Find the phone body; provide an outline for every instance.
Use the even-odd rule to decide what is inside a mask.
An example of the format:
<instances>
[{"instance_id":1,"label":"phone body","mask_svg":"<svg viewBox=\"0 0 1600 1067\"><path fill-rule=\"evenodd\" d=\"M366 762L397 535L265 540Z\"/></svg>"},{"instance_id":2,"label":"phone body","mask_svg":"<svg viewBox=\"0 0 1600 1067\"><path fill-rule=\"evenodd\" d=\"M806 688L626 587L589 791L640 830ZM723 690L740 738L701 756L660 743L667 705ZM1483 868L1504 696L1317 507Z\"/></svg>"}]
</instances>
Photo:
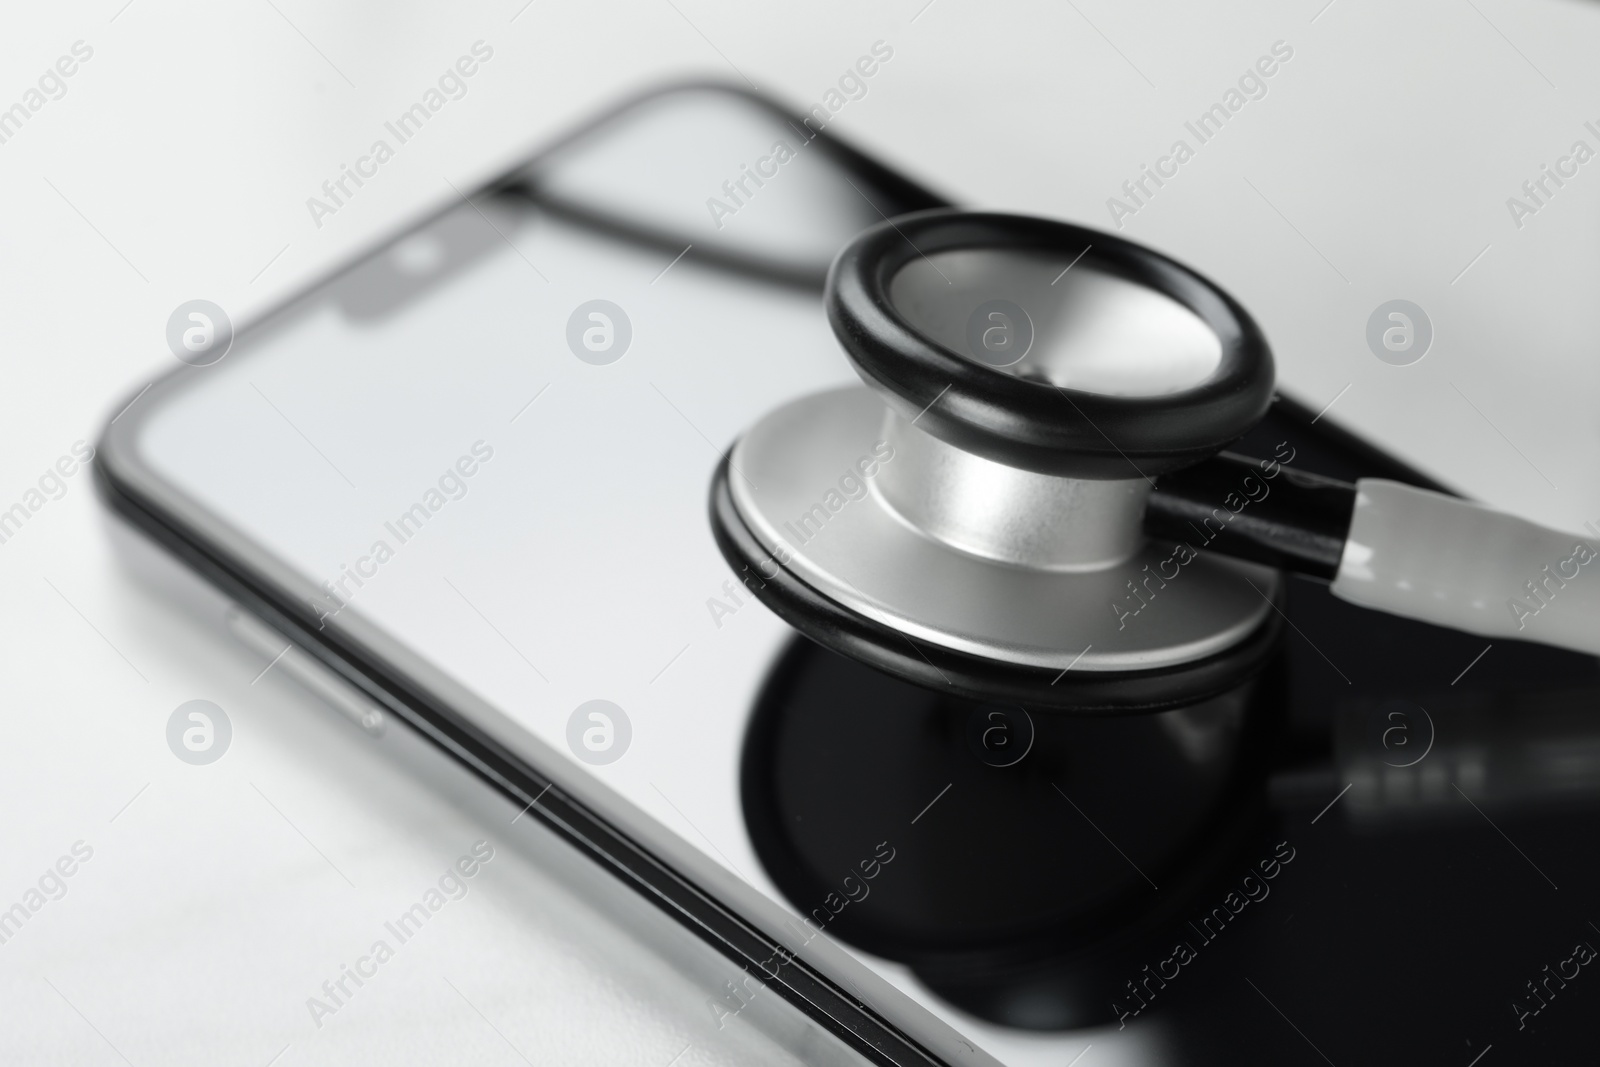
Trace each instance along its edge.
<instances>
[{"instance_id":1,"label":"phone body","mask_svg":"<svg viewBox=\"0 0 1600 1067\"><path fill-rule=\"evenodd\" d=\"M144 392L107 427L97 468L110 503L370 706L422 735L714 948L730 964L728 991L705 1006L717 1026L740 1026L744 1007L771 992L869 1061L891 1063L1065 1064L1093 1044L1113 1063L1182 1063L1230 1048L1238 1032L1205 996L1159 1025L1128 1025L1132 1001L1097 1026L1044 1033L995 1024L933 992L909 967L812 933L796 920L815 906L781 890L750 837L747 726L794 637L735 582L713 544L705 514L710 474L736 436L764 412L798 395L855 380L823 320L817 289L831 249L878 218L940 202L936 195L749 95L700 85L640 99L579 130L536 160L419 223L240 332L219 363L179 369ZM1285 652L1290 725L1274 752L1274 820L1305 823L1373 760L1364 747L1298 759L1339 732L1351 709L1335 701L1320 654L1293 645ZM1297 582L1289 619L1332 653L1397 639L1429 644L1429 655L1380 662L1364 692L1413 692L1423 666L1471 657L1472 640L1414 624L1376 623ZM1290 441L1309 468L1333 474L1429 479L1286 399L1242 447ZM1480 667L1468 689L1493 695L1534 669L1547 689L1591 691L1594 662L1528 648ZM868 827L858 869L889 870L921 817L915 810ZM1273 937L1265 928L1228 946L1248 959ZM1241 1025L1267 1048L1281 1038L1256 1019ZM1373 863L1357 825L1343 844ZM1586 791L1569 817L1591 826ZM1362 802L1386 818L1381 789Z\"/></svg>"}]
</instances>

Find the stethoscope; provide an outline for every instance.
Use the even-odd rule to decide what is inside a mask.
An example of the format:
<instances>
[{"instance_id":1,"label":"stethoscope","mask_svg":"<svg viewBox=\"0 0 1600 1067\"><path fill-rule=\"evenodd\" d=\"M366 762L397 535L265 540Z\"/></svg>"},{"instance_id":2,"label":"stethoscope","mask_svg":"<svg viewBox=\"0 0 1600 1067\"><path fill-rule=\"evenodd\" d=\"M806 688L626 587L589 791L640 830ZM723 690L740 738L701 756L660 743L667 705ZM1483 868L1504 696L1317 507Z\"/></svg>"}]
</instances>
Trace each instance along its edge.
<instances>
[{"instance_id":1,"label":"stethoscope","mask_svg":"<svg viewBox=\"0 0 1600 1067\"><path fill-rule=\"evenodd\" d=\"M711 507L715 538L742 582L785 621L823 645L903 679L966 696L1090 712L1169 708L1229 690L1261 669L1281 632L1284 570L1329 580L1334 594L1351 603L1494 638L1517 638L1600 655L1600 531L1574 536L1445 494L1377 478L1344 483L1296 471L1292 447L1258 460L1223 451L1259 422L1274 399L1273 359L1262 333L1236 300L1190 269L1127 240L1048 219L942 209L896 217L862 233L840 252L828 275L824 302L835 336L865 383L802 397L764 416L732 448L714 479Z\"/></svg>"}]
</instances>

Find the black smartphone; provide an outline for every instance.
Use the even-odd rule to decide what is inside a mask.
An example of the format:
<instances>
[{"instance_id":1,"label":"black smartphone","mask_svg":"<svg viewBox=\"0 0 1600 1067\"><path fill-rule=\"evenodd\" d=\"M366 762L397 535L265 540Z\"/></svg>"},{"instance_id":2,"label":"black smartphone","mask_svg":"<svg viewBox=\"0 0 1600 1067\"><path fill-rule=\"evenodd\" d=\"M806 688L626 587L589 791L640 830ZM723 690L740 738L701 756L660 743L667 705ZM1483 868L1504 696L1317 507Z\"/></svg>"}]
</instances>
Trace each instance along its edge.
<instances>
[{"instance_id":1,"label":"black smartphone","mask_svg":"<svg viewBox=\"0 0 1600 1067\"><path fill-rule=\"evenodd\" d=\"M1311 581L1291 583L1283 649L1249 703L1223 723L1166 715L1090 721L1006 712L1005 729L1027 732L1029 759L1005 763L983 740L994 710L897 683L798 640L736 581L714 546L705 512L709 477L741 430L795 395L855 380L821 315L820 285L833 252L864 226L944 200L826 133L817 121L736 89L689 84L635 99L578 130L523 167L440 210L238 333L228 351L162 378L106 427L97 468L109 503L241 606L262 643L294 644L358 722L395 722L448 754L722 960L727 978L704 996L705 1041L763 1020L815 1031L814 1057L885 1063L1065 1064L1095 1048L1093 1063L1410 1061L1520 1040L1527 1050L1577 1048L1583 1012L1535 986L1595 933L1578 904L1600 879L1587 842L1600 789L1600 732L1582 712L1600 688L1594 659L1477 639L1344 606ZM1238 448L1339 477L1429 478L1286 397ZM1080 784L1066 805L1043 787L1064 774Z\"/></svg>"}]
</instances>

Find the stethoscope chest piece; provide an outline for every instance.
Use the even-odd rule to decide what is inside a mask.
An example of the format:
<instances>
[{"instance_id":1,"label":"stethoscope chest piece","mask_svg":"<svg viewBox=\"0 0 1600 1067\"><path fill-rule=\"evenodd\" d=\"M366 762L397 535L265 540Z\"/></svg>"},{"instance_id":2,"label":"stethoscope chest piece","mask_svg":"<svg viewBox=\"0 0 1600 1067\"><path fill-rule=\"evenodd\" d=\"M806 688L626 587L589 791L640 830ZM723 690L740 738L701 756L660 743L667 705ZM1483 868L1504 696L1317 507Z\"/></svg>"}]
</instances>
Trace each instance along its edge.
<instances>
[{"instance_id":1,"label":"stethoscope chest piece","mask_svg":"<svg viewBox=\"0 0 1600 1067\"><path fill-rule=\"evenodd\" d=\"M918 683L968 696L1090 712L1176 707L1234 687L1258 669L1277 638L1279 574L1272 568L1143 538L1140 525L1155 476L1205 457L1248 430L1271 399L1271 357L1245 314L1204 280L1153 253L1074 226L1020 218L936 210L867 231L841 254L830 275L827 300L834 331L866 383L796 399L764 417L732 449L713 488L713 519L719 542L745 584L793 625L822 644Z\"/></svg>"}]
</instances>

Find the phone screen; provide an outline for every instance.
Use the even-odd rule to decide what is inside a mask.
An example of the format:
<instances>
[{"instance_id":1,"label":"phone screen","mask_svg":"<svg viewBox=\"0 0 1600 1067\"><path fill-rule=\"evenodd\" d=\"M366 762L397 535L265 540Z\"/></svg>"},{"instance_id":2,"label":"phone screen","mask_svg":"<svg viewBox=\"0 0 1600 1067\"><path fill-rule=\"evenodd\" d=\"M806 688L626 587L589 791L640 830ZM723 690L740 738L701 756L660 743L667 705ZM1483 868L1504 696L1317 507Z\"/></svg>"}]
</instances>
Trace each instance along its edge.
<instances>
[{"instance_id":1,"label":"phone screen","mask_svg":"<svg viewBox=\"0 0 1600 1067\"><path fill-rule=\"evenodd\" d=\"M421 688L512 749L581 801L926 1044L958 1062L985 1062L980 1045L1015 1063L1052 1062L1088 1043L1082 1035L1007 1043L1005 1031L960 1020L966 1041L934 1020L956 1017L900 968L794 932L796 906L782 901L751 848L740 807L740 755L750 708L791 633L736 583L713 543L705 513L711 474L735 436L767 410L799 394L856 380L825 324L815 282L832 250L896 200L861 176L841 184L812 145L779 165L772 144L801 140L738 102L721 135L725 159L776 172L761 189L748 180L744 217L724 217L718 256L737 256L746 243L768 257L749 271L602 234L576 222L592 153L564 169L540 168L526 178L567 193L561 214L541 209L517 188L460 203L240 334L223 360L161 380L113 424L102 451L114 477L250 568L322 633L369 650L386 673ZM717 1030L737 1025L759 982L730 967L730 984L706 997L706 1023ZM861 861L877 865L903 849L913 813L870 830ZM689 127L701 130L726 100L688 92ZM705 198L727 199L719 169L740 170L717 157L705 166ZM757 219L764 197L787 223Z\"/></svg>"}]
</instances>

